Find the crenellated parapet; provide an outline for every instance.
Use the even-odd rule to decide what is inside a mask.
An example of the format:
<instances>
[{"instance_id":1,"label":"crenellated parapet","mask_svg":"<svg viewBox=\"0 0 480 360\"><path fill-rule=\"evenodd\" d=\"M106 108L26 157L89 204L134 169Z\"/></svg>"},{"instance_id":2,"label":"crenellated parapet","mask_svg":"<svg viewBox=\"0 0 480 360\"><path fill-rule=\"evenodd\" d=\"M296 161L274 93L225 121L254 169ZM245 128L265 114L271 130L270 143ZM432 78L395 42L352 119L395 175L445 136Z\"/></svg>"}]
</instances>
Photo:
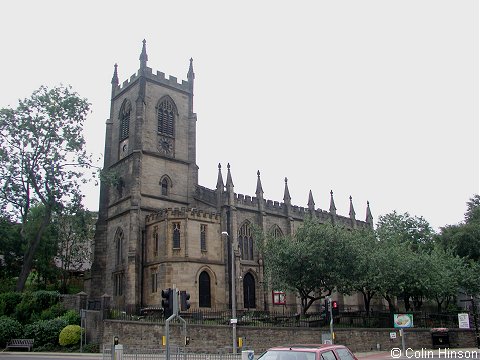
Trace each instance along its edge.
<instances>
[{"instance_id":1,"label":"crenellated parapet","mask_svg":"<svg viewBox=\"0 0 480 360\"><path fill-rule=\"evenodd\" d=\"M162 209L154 213L147 215L145 219L145 224L148 225L160 221L171 219L186 218L186 219L199 220L220 221L221 214L217 213L218 212L205 211L201 209L193 208L188 208L182 207L180 208L170 208Z\"/></svg>"},{"instance_id":2,"label":"crenellated parapet","mask_svg":"<svg viewBox=\"0 0 480 360\"><path fill-rule=\"evenodd\" d=\"M156 73L153 73L152 68L146 67L143 71L141 70L134 74L127 80L126 80L120 85L115 86L113 89L113 95L114 97L118 95L126 90L131 86L143 75L146 79L158 84L170 87L180 91L191 93L191 87L189 81L183 80L179 83L177 77L171 75L167 78L164 72L157 71Z\"/></svg>"}]
</instances>

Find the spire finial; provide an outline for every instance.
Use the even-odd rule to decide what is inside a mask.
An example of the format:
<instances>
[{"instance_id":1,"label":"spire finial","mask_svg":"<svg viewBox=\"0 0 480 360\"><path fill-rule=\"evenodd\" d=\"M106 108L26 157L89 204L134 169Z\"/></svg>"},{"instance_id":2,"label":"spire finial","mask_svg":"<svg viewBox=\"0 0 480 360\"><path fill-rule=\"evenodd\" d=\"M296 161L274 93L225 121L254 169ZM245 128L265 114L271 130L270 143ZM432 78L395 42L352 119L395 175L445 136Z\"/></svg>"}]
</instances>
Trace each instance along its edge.
<instances>
[{"instance_id":1,"label":"spire finial","mask_svg":"<svg viewBox=\"0 0 480 360\"><path fill-rule=\"evenodd\" d=\"M334 201L333 194L333 190L331 190L330 193L331 197L330 201L330 205L329 209L330 213L335 214L336 214L336 209L337 211Z\"/></svg>"},{"instance_id":2,"label":"spire finial","mask_svg":"<svg viewBox=\"0 0 480 360\"><path fill-rule=\"evenodd\" d=\"M355 217L356 213L355 213L352 200L352 198L351 194L349 198L350 202L350 206L349 215L351 219L355 219Z\"/></svg>"},{"instance_id":3,"label":"spire finial","mask_svg":"<svg viewBox=\"0 0 480 360\"><path fill-rule=\"evenodd\" d=\"M222 173L221 172L221 165L219 162L218 167L218 171L217 184L216 186L217 190L223 190L224 186Z\"/></svg>"},{"instance_id":4,"label":"spire finial","mask_svg":"<svg viewBox=\"0 0 480 360\"><path fill-rule=\"evenodd\" d=\"M367 202L366 219L366 223L370 224L373 228L373 217L371 213L369 202L368 200Z\"/></svg>"},{"instance_id":5,"label":"spire finial","mask_svg":"<svg viewBox=\"0 0 480 360\"><path fill-rule=\"evenodd\" d=\"M227 180L226 184L227 188L232 188L234 187L231 174L230 168L230 164L228 162L227 164Z\"/></svg>"},{"instance_id":6,"label":"spire finial","mask_svg":"<svg viewBox=\"0 0 480 360\"><path fill-rule=\"evenodd\" d=\"M190 58L190 62L189 69L187 75L187 79L190 81L194 79L195 77L194 71L193 68L193 58Z\"/></svg>"},{"instance_id":7,"label":"spire finial","mask_svg":"<svg viewBox=\"0 0 480 360\"><path fill-rule=\"evenodd\" d=\"M257 180L256 193L257 197L263 197L263 190L260 177L260 172L261 171L257 170Z\"/></svg>"},{"instance_id":8,"label":"spire finial","mask_svg":"<svg viewBox=\"0 0 480 360\"><path fill-rule=\"evenodd\" d=\"M284 196L283 201L284 199L284 203L289 204L290 204L291 198L289 193L288 184L288 179L286 176L284 180L285 181L285 185Z\"/></svg>"},{"instance_id":9,"label":"spire finial","mask_svg":"<svg viewBox=\"0 0 480 360\"><path fill-rule=\"evenodd\" d=\"M312 192L311 190L309 191L308 204L307 203L309 210L313 210L315 209L315 205Z\"/></svg>"},{"instance_id":10,"label":"spire finial","mask_svg":"<svg viewBox=\"0 0 480 360\"><path fill-rule=\"evenodd\" d=\"M112 85L114 86L118 86L119 82L117 69L118 67L117 63L115 63L114 66L114 71L113 76L111 82Z\"/></svg>"},{"instance_id":11,"label":"spire finial","mask_svg":"<svg viewBox=\"0 0 480 360\"><path fill-rule=\"evenodd\" d=\"M142 51L139 58L140 62L140 68L142 69L146 68L148 59L148 56L146 52L146 42L145 38L142 42L143 43L142 50Z\"/></svg>"}]
</instances>

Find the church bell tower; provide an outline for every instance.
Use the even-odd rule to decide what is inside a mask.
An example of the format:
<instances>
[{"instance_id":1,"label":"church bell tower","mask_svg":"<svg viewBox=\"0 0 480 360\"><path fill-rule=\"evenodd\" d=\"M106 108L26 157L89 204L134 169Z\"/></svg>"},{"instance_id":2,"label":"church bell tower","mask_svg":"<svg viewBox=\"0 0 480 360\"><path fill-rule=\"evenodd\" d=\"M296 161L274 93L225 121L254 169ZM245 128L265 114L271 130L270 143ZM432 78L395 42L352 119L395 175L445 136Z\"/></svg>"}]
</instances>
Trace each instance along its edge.
<instances>
[{"instance_id":1,"label":"church bell tower","mask_svg":"<svg viewBox=\"0 0 480 360\"><path fill-rule=\"evenodd\" d=\"M104 166L105 178L101 181L99 215L95 237L95 253L92 271L91 296L98 297L105 294L111 295L115 305L137 305L141 303L140 294L142 263L142 240L145 216L161 208L192 206L194 193L198 183L198 168L196 164L196 115L193 111L193 94L194 82L193 59L190 60L186 81L178 82L176 77L170 76L166 78L163 72L154 73L147 65L148 58L145 39L143 41L138 72L120 85L118 75L118 67L115 63L112 80L110 117L106 123Z\"/></svg>"}]
</instances>

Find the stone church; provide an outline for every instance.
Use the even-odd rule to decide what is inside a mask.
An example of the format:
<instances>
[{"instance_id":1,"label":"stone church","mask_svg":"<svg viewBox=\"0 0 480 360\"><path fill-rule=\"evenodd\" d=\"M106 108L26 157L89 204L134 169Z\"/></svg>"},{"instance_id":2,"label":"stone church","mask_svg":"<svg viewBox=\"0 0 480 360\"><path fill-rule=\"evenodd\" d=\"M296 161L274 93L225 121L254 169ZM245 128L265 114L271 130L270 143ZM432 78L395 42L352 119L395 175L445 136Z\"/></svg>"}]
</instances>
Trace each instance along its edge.
<instances>
[{"instance_id":1,"label":"stone church","mask_svg":"<svg viewBox=\"0 0 480 360\"><path fill-rule=\"evenodd\" d=\"M237 309L274 310L282 306L297 306L295 294L276 293L266 286L262 259L255 248L252 226L277 236L293 234L306 216L314 216L321 222L333 221L351 227L373 227L373 219L367 202L366 221L356 220L351 197L349 216L337 215L332 192L329 211L316 209L311 191L306 208L292 204L286 178L283 202L264 199L259 171L254 196L235 193L232 172L229 164L225 167L218 166L218 180L214 190L198 184L198 167L196 163L196 136L197 116L193 108L194 84L195 75L191 58L186 80L180 82L173 76L166 77L162 72L153 73L147 65L148 58L144 39L138 72L122 83L119 82L116 63L112 79L110 118L106 123L104 169L108 172L110 181L102 181L100 191L99 215L94 242L94 259L91 271L90 296L96 298L106 294L111 295L114 307L160 307L162 289L174 286L191 294L192 308L224 309L231 305L232 277L235 282Z\"/></svg>"}]
</instances>

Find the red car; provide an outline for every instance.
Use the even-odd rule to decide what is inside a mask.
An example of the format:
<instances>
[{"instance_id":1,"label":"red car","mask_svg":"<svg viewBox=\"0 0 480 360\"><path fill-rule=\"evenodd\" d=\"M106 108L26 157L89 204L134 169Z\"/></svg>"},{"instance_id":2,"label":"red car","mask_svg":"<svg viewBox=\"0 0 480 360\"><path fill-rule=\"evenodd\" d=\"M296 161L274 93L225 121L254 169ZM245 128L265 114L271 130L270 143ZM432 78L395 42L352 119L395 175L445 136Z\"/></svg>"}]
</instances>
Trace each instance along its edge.
<instances>
[{"instance_id":1,"label":"red car","mask_svg":"<svg viewBox=\"0 0 480 360\"><path fill-rule=\"evenodd\" d=\"M319 344L294 344L296 345L283 346L270 348L256 360L358 360L352 352L345 346L341 345Z\"/></svg>"}]
</instances>

